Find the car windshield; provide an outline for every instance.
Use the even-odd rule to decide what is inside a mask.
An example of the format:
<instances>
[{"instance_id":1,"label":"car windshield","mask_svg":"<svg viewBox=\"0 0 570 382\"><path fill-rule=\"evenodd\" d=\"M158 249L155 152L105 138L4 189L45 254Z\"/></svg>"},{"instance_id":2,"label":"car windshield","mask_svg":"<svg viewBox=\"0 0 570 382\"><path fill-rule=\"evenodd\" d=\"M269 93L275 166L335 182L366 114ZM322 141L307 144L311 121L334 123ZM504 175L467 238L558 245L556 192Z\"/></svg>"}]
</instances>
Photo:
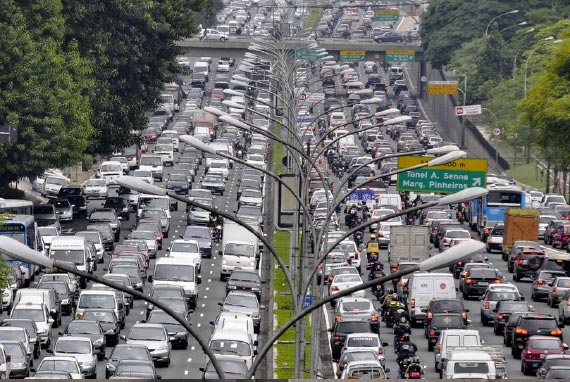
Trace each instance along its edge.
<instances>
[{"instance_id":1,"label":"car windshield","mask_svg":"<svg viewBox=\"0 0 570 382\"><path fill-rule=\"evenodd\" d=\"M160 156L154 157L142 156L140 159L140 165L153 166L162 166L162 159Z\"/></svg>"},{"instance_id":2,"label":"car windshield","mask_svg":"<svg viewBox=\"0 0 570 382\"><path fill-rule=\"evenodd\" d=\"M460 230L456 230L454 231L448 231L446 234L447 237L452 238L469 238L471 237L468 231Z\"/></svg>"},{"instance_id":3,"label":"car windshield","mask_svg":"<svg viewBox=\"0 0 570 382\"><path fill-rule=\"evenodd\" d=\"M549 350L560 349L561 347L560 340L556 339L558 338L554 338L552 339L533 339L531 343L531 347L535 349Z\"/></svg>"},{"instance_id":4,"label":"car windshield","mask_svg":"<svg viewBox=\"0 0 570 382\"><path fill-rule=\"evenodd\" d=\"M362 281L359 275L353 274L340 274L342 275L338 275L333 279L333 283L359 283Z\"/></svg>"},{"instance_id":5,"label":"car windshield","mask_svg":"<svg viewBox=\"0 0 570 382\"><path fill-rule=\"evenodd\" d=\"M261 198L262 196L261 192L260 191L252 190L244 190L241 196L244 197Z\"/></svg>"},{"instance_id":6,"label":"car windshield","mask_svg":"<svg viewBox=\"0 0 570 382\"><path fill-rule=\"evenodd\" d=\"M83 321L86 319L84 317L83 320L75 320L70 323L67 328L67 334L101 334L100 327L94 322Z\"/></svg>"},{"instance_id":7,"label":"car windshield","mask_svg":"<svg viewBox=\"0 0 570 382\"><path fill-rule=\"evenodd\" d=\"M32 320L36 322L45 322L46 320L45 313L43 309L16 308L12 311L11 318L16 319L28 319Z\"/></svg>"},{"instance_id":8,"label":"car windshield","mask_svg":"<svg viewBox=\"0 0 570 382\"><path fill-rule=\"evenodd\" d=\"M76 338L72 340L65 340L61 338L57 341L54 350L57 353L61 353L84 354L88 354L92 352L90 341L80 341Z\"/></svg>"},{"instance_id":9,"label":"car windshield","mask_svg":"<svg viewBox=\"0 0 570 382\"><path fill-rule=\"evenodd\" d=\"M247 372L247 366L243 360L239 359L233 360L224 360L222 363L221 361L224 374L229 375L227 374L239 376L239 379L243 378ZM216 373L215 369L212 363L208 361L206 369L206 373Z\"/></svg>"},{"instance_id":10,"label":"car windshield","mask_svg":"<svg viewBox=\"0 0 570 382\"><path fill-rule=\"evenodd\" d=\"M258 302L257 297L253 296L250 299L245 296L240 294L236 294L230 293L226 298L223 305L234 306L252 308L258 308Z\"/></svg>"},{"instance_id":11,"label":"car windshield","mask_svg":"<svg viewBox=\"0 0 570 382\"><path fill-rule=\"evenodd\" d=\"M505 302L507 303L502 303L500 309L501 312L519 312L528 311L529 309L528 304L524 302Z\"/></svg>"},{"instance_id":12,"label":"car windshield","mask_svg":"<svg viewBox=\"0 0 570 382\"><path fill-rule=\"evenodd\" d=\"M168 339L165 336L165 332L162 328L146 327L133 327L129 333L128 340L138 340L142 341L146 340L151 341L164 341Z\"/></svg>"},{"instance_id":13,"label":"car windshield","mask_svg":"<svg viewBox=\"0 0 570 382\"><path fill-rule=\"evenodd\" d=\"M95 211L90 215L89 220L92 221L111 221L115 220L115 216L112 212L108 211Z\"/></svg>"},{"instance_id":14,"label":"car windshield","mask_svg":"<svg viewBox=\"0 0 570 382\"><path fill-rule=\"evenodd\" d=\"M17 343L10 343L4 342L1 344L5 350L6 354L12 356L12 358L20 358L25 357L25 352L22 347L21 344Z\"/></svg>"},{"instance_id":15,"label":"car windshield","mask_svg":"<svg viewBox=\"0 0 570 382\"><path fill-rule=\"evenodd\" d=\"M187 179L185 175L179 174L171 174L169 177L169 181L187 182Z\"/></svg>"},{"instance_id":16,"label":"car windshield","mask_svg":"<svg viewBox=\"0 0 570 382\"><path fill-rule=\"evenodd\" d=\"M199 249L198 250L198 246L196 243L180 242L174 242L171 247L171 252L181 252L198 253Z\"/></svg>"},{"instance_id":17,"label":"car windshield","mask_svg":"<svg viewBox=\"0 0 570 382\"><path fill-rule=\"evenodd\" d=\"M76 374L81 374L81 373L76 362L69 360L48 360L43 360L37 371L62 371L71 373Z\"/></svg>"},{"instance_id":18,"label":"car windshield","mask_svg":"<svg viewBox=\"0 0 570 382\"><path fill-rule=\"evenodd\" d=\"M194 227L192 228L188 227L190 228L186 230L184 234L184 238L187 239L198 238L202 238L211 239L210 235L209 230L207 227L203 228L198 228Z\"/></svg>"},{"instance_id":19,"label":"car windshield","mask_svg":"<svg viewBox=\"0 0 570 382\"><path fill-rule=\"evenodd\" d=\"M223 340L213 340L209 346L212 351L216 354L230 355L247 356L251 356L251 351L250 346L246 343L241 341Z\"/></svg>"},{"instance_id":20,"label":"car windshield","mask_svg":"<svg viewBox=\"0 0 570 382\"><path fill-rule=\"evenodd\" d=\"M78 305L79 308L102 308L115 309L115 296L108 294L81 294Z\"/></svg>"},{"instance_id":21,"label":"car windshield","mask_svg":"<svg viewBox=\"0 0 570 382\"><path fill-rule=\"evenodd\" d=\"M150 315L147 321L149 323L171 324L173 324L180 325L180 323L171 316L165 312L161 311L153 310L150 314Z\"/></svg>"},{"instance_id":22,"label":"car windshield","mask_svg":"<svg viewBox=\"0 0 570 382\"><path fill-rule=\"evenodd\" d=\"M472 269L469 274L469 277L474 278L495 278L497 277L497 273L496 271L492 269L480 268L475 268L477 269Z\"/></svg>"},{"instance_id":23,"label":"car windshield","mask_svg":"<svg viewBox=\"0 0 570 382\"><path fill-rule=\"evenodd\" d=\"M111 359L123 360L127 359L134 360L150 360L146 349L142 347L121 346L117 346L112 354Z\"/></svg>"},{"instance_id":24,"label":"car windshield","mask_svg":"<svg viewBox=\"0 0 570 382\"><path fill-rule=\"evenodd\" d=\"M50 252L50 256L52 259L72 263L76 265L83 265L85 261L85 252L82 250L53 250L53 248Z\"/></svg>"},{"instance_id":25,"label":"car windshield","mask_svg":"<svg viewBox=\"0 0 570 382\"><path fill-rule=\"evenodd\" d=\"M134 173L134 175L135 177L148 178L152 177L152 171L148 170L136 170Z\"/></svg>"},{"instance_id":26,"label":"car windshield","mask_svg":"<svg viewBox=\"0 0 570 382\"><path fill-rule=\"evenodd\" d=\"M89 179L86 185L87 187L92 186L99 187L106 186L106 183L105 179Z\"/></svg>"},{"instance_id":27,"label":"car windshield","mask_svg":"<svg viewBox=\"0 0 570 382\"><path fill-rule=\"evenodd\" d=\"M455 301L446 300L442 301L437 301L433 303L432 308L432 312L436 313L437 312L461 312L463 309L462 305L459 301Z\"/></svg>"},{"instance_id":28,"label":"car windshield","mask_svg":"<svg viewBox=\"0 0 570 382\"><path fill-rule=\"evenodd\" d=\"M138 267L133 266L119 265L118 266L114 266L109 269L110 273L124 274L128 275L130 277L140 277L140 275Z\"/></svg>"},{"instance_id":29,"label":"car windshield","mask_svg":"<svg viewBox=\"0 0 570 382\"><path fill-rule=\"evenodd\" d=\"M76 236L82 237L86 238L87 241L90 241L96 244L98 244L100 243L100 239L99 232L94 232L96 231L90 232L86 231L84 232L80 232L76 233Z\"/></svg>"},{"instance_id":30,"label":"car windshield","mask_svg":"<svg viewBox=\"0 0 570 382\"><path fill-rule=\"evenodd\" d=\"M194 267L189 265L175 264L157 264L155 268L154 278L157 280L175 281L194 282L195 280L195 276Z\"/></svg>"},{"instance_id":31,"label":"car windshield","mask_svg":"<svg viewBox=\"0 0 570 382\"><path fill-rule=\"evenodd\" d=\"M52 289L58 294L64 295L69 293L68 285L64 282L42 282L38 284L38 288L43 289Z\"/></svg>"},{"instance_id":32,"label":"car windshield","mask_svg":"<svg viewBox=\"0 0 570 382\"><path fill-rule=\"evenodd\" d=\"M0 330L0 341L19 341L23 343L26 343L24 330L13 330L7 329L9 330Z\"/></svg>"}]
</instances>

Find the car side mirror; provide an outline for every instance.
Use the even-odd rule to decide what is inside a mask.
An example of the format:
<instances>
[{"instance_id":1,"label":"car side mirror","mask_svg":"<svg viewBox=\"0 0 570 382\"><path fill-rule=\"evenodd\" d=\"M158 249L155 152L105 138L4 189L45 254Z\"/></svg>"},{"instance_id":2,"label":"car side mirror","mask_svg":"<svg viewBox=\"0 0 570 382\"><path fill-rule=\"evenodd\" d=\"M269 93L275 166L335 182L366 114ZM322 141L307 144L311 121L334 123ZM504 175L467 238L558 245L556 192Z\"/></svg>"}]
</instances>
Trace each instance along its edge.
<instances>
[{"instance_id":1,"label":"car side mirror","mask_svg":"<svg viewBox=\"0 0 570 382\"><path fill-rule=\"evenodd\" d=\"M199 274L196 279L197 283L197 284L201 284L202 280L202 278Z\"/></svg>"},{"instance_id":2,"label":"car side mirror","mask_svg":"<svg viewBox=\"0 0 570 382\"><path fill-rule=\"evenodd\" d=\"M525 301L526 297L525 299L525 296L520 296L520 300L523 301Z\"/></svg>"},{"instance_id":3,"label":"car side mirror","mask_svg":"<svg viewBox=\"0 0 570 382\"><path fill-rule=\"evenodd\" d=\"M60 336L64 336L63 332L59 331L61 332L58 332L59 337Z\"/></svg>"},{"instance_id":4,"label":"car side mirror","mask_svg":"<svg viewBox=\"0 0 570 382\"><path fill-rule=\"evenodd\" d=\"M150 275L147 277L147 281L149 282L153 282L153 277L154 276Z\"/></svg>"},{"instance_id":5,"label":"car side mirror","mask_svg":"<svg viewBox=\"0 0 570 382\"><path fill-rule=\"evenodd\" d=\"M254 346L258 346L258 340L254 340L253 343Z\"/></svg>"},{"instance_id":6,"label":"car side mirror","mask_svg":"<svg viewBox=\"0 0 570 382\"><path fill-rule=\"evenodd\" d=\"M254 355L257 355L258 353L259 352L255 349L253 352Z\"/></svg>"},{"instance_id":7,"label":"car side mirror","mask_svg":"<svg viewBox=\"0 0 570 382\"><path fill-rule=\"evenodd\" d=\"M209 321L209 324L213 326L215 326L215 322L213 321Z\"/></svg>"},{"instance_id":8,"label":"car side mirror","mask_svg":"<svg viewBox=\"0 0 570 382\"><path fill-rule=\"evenodd\" d=\"M126 335L120 335L120 339L127 341L125 340L127 340Z\"/></svg>"},{"instance_id":9,"label":"car side mirror","mask_svg":"<svg viewBox=\"0 0 570 382\"><path fill-rule=\"evenodd\" d=\"M199 369L198 370L202 372L206 371L205 370L205 368L203 367L199 367Z\"/></svg>"},{"instance_id":10,"label":"car side mirror","mask_svg":"<svg viewBox=\"0 0 570 382\"><path fill-rule=\"evenodd\" d=\"M390 345L386 342L383 342L382 345L383 347L387 347Z\"/></svg>"},{"instance_id":11,"label":"car side mirror","mask_svg":"<svg viewBox=\"0 0 570 382\"><path fill-rule=\"evenodd\" d=\"M50 354L54 354L54 351L51 349L46 349L46 353Z\"/></svg>"},{"instance_id":12,"label":"car side mirror","mask_svg":"<svg viewBox=\"0 0 570 382\"><path fill-rule=\"evenodd\" d=\"M218 306L223 307L224 303L222 301L218 301Z\"/></svg>"},{"instance_id":13,"label":"car side mirror","mask_svg":"<svg viewBox=\"0 0 570 382\"><path fill-rule=\"evenodd\" d=\"M156 379L162 379L162 376L160 375L156 375Z\"/></svg>"},{"instance_id":14,"label":"car side mirror","mask_svg":"<svg viewBox=\"0 0 570 382\"><path fill-rule=\"evenodd\" d=\"M11 362L11 355L6 355L6 362Z\"/></svg>"}]
</instances>

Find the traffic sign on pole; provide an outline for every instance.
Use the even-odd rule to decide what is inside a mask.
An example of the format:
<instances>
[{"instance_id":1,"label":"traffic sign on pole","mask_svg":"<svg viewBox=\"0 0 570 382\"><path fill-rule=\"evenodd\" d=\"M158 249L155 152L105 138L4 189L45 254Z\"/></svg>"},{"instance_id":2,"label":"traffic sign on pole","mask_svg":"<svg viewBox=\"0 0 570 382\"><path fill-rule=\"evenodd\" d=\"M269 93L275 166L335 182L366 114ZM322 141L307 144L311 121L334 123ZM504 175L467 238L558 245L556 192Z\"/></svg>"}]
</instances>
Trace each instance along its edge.
<instances>
[{"instance_id":1,"label":"traffic sign on pole","mask_svg":"<svg viewBox=\"0 0 570 382\"><path fill-rule=\"evenodd\" d=\"M364 61L366 53L366 51L362 50L341 50L339 55L341 63L342 62L351 62Z\"/></svg>"},{"instance_id":2,"label":"traffic sign on pole","mask_svg":"<svg viewBox=\"0 0 570 382\"><path fill-rule=\"evenodd\" d=\"M428 95L453 95L457 94L458 90L458 81L428 81Z\"/></svg>"},{"instance_id":3,"label":"traffic sign on pole","mask_svg":"<svg viewBox=\"0 0 570 382\"><path fill-rule=\"evenodd\" d=\"M415 51L413 50L386 50L386 61L389 62L415 62Z\"/></svg>"},{"instance_id":4,"label":"traffic sign on pole","mask_svg":"<svg viewBox=\"0 0 570 382\"><path fill-rule=\"evenodd\" d=\"M477 115L483 114L482 113L481 105L466 105L464 106L457 106L455 109L456 116Z\"/></svg>"},{"instance_id":5,"label":"traffic sign on pole","mask_svg":"<svg viewBox=\"0 0 570 382\"><path fill-rule=\"evenodd\" d=\"M347 202L353 202L370 201L375 200L375 194L373 190L371 189L357 189L347 196Z\"/></svg>"},{"instance_id":6,"label":"traffic sign on pole","mask_svg":"<svg viewBox=\"0 0 570 382\"><path fill-rule=\"evenodd\" d=\"M397 181L397 187L398 191L430 192L447 193L454 193L461 190L472 187L486 187L486 177L488 165L487 160L481 159L459 159L444 165L417 169L398 174ZM398 164L398 168L408 168L420 164L425 163L432 159L428 157L407 156L399 157Z\"/></svg>"},{"instance_id":7,"label":"traffic sign on pole","mask_svg":"<svg viewBox=\"0 0 570 382\"><path fill-rule=\"evenodd\" d=\"M374 12L374 21L387 22L395 22L399 21L400 13L399 9L376 9Z\"/></svg>"}]
</instances>

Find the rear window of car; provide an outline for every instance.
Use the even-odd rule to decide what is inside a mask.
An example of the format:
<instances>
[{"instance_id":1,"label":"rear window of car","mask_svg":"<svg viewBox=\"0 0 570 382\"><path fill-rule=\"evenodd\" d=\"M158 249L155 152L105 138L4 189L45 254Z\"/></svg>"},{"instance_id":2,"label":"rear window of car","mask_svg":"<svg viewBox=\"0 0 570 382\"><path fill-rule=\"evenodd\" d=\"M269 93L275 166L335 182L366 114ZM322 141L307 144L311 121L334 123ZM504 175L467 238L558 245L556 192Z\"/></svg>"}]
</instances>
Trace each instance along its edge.
<instances>
[{"instance_id":1,"label":"rear window of car","mask_svg":"<svg viewBox=\"0 0 570 382\"><path fill-rule=\"evenodd\" d=\"M432 320L432 326L446 327L451 328L458 328L463 326L463 318L459 315L439 315L435 314Z\"/></svg>"},{"instance_id":2,"label":"rear window of car","mask_svg":"<svg viewBox=\"0 0 570 382\"><path fill-rule=\"evenodd\" d=\"M501 303L501 305L499 309L501 312L520 312L529 310L528 304L524 302L512 302L508 301L504 303Z\"/></svg>"},{"instance_id":3,"label":"rear window of car","mask_svg":"<svg viewBox=\"0 0 570 382\"><path fill-rule=\"evenodd\" d=\"M504 235L504 228L502 227L496 227L498 228L494 228L491 233L492 236L500 236Z\"/></svg>"},{"instance_id":4,"label":"rear window of car","mask_svg":"<svg viewBox=\"0 0 570 382\"><path fill-rule=\"evenodd\" d=\"M552 339L536 339L532 340L531 345L532 348L537 349L551 350L556 349L560 349L560 342L558 339L554 338Z\"/></svg>"},{"instance_id":5,"label":"rear window of car","mask_svg":"<svg viewBox=\"0 0 570 382\"><path fill-rule=\"evenodd\" d=\"M470 270L469 277L474 278L494 278L498 276L496 271L492 269L478 268L477 268Z\"/></svg>"},{"instance_id":6,"label":"rear window of car","mask_svg":"<svg viewBox=\"0 0 570 382\"><path fill-rule=\"evenodd\" d=\"M336 332L343 333L350 333L367 332L370 330L370 326L368 322L362 321L352 322L348 322L344 321L346 322L340 322L336 324Z\"/></svg>"},{"instance_id":7,"label":"rear window of car","mask_svg":"<svg viewBox=\"0 0 570 382\"><path fill-rule=\"evenodd\" d=\"M366 301L352 301L350 302L346 302L342 303L342 307L344 311L349 312L357 312L369 310L370 306L370 302Z\"/></svg>"},{"instance_id":8,"label":"rear window of car","mask_svg":"<svg viewBox=\"0 0 570 382\"><path fill-rule=\"evenodd\" d=\"M532 318L528 317L522 319L519 326L528 330L549 329L553 329L557 328L557 321L553 318Z\"/></svg>"},{"instance_id":9,"label":"rear window of car","mask_svg":"<svg viewBox=\"0 0 570 382\"><path fill-rule=\"evenodd\" d=\"M518 294L514 292L506 291L508 292L493 292L489 293L487 300L492 301L511 301L518 300Z\"/></svg>"},{"instance_id":10,"label":"rear window of car","mask_svg":"<svg viewBox=\"0 0 570 382\"><path fill-rule=\"evenodd\" d=\"M373 336L357 336L349 339L348 339L347 343L347 347L378 347L379 345L379 340L377 337Z\"/></svg>"},{"instance_id":11,"label":"rear window of car","mask_svg":"<svg viewBox=\"0 0 570 382\"><path fill-rule=\"evenodd\" d=\"M570 288L570 279L559 279L557 285L559 287L566 288Z\"/></svg>"},{"instance_id":12,"label":"rear window of car","mask_svg":"<svg viewBox=\"0 0 570 382\"><path fill-rule=\"evenodd\" d=\"M439 301L433 302L431 308L432 312L446 312L444 311L453 312L458 312L462 310L463 308L462 304L458 301L449 300L447 301Z\"/></svg>"}]
</instances>

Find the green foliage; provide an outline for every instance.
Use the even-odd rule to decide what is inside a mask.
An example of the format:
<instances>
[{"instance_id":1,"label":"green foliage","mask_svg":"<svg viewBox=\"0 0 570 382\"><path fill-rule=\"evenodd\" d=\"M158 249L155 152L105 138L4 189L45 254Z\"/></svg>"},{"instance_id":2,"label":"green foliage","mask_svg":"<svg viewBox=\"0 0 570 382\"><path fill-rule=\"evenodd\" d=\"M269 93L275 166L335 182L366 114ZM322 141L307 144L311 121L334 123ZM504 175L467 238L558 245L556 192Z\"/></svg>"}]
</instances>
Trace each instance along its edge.
<instances>
[{"instance_id":1,"label":"green foliage","mask_svg":"<svg viewBox=\"0 0 570 382\"><path fill-rule=\"evenodd\" d=\"M158 2L149 0L116 0L96 1L63 0L63 13L66 19L66 39L78 41L81 55L93 63L95 83L91 103L93 110L91 121L96 130L94 152L108 153L129 145L135 139L131 134L131 130L141 130L146 124L145 112L156 106L164 83L172 81L178 69L173 60L179 52L176 42L195 33L194 24L191 12L199 10L211 0L163 0Z\"/></svg>"},{"instance_id":2,"label":"green foliage","mask_svg":"<svg viewBox=\"0 0 570 382\"><path fill-rule=\"evenodd\" d=\"M59 0L47 0L35 2L31 6L26 2L8 0L2 2L0 9L0 29L4 35L0 42L0 121L18 127L19 135L17 144L0 144L0 182L2 186L23 176L34 177L50 167L62 167L77 162L89 144L92 128L90 123L91 109L89 102L89 93L94 83L90 80L91 66L79 54L76 41L63 41L64 23Z\"/></svg>"}]
</instances>

